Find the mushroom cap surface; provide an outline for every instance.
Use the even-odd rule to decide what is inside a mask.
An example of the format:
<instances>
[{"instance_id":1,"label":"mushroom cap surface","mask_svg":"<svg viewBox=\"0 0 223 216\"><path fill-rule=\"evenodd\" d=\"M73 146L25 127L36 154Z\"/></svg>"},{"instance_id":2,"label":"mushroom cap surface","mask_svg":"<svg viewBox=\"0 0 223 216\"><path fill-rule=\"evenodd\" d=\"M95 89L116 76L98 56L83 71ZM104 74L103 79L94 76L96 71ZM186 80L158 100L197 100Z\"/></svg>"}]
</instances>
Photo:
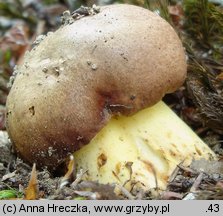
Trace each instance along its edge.
<instances>
[{"instance_id":1,"label":"mushroom cap surface","mask_svg":"<svg viewBox=\"0 0 223 216\"><path fill-rule=\"evenodd\" d=\"M181 86L186 76L186 58L181 42L174 30L167 22L149 10L130 5L113 5L101 7L99 13L76 20L71 24L61 26L56 32L49 34L25 56L23 64L16 69L17 74L7 99L7 130L17 152L25 161L53 169L64 160L67 155L79 149L90 141L108 122L113 115L131 115L158 102L167 93L171 93Z\"/></svg>"}]
</instances>

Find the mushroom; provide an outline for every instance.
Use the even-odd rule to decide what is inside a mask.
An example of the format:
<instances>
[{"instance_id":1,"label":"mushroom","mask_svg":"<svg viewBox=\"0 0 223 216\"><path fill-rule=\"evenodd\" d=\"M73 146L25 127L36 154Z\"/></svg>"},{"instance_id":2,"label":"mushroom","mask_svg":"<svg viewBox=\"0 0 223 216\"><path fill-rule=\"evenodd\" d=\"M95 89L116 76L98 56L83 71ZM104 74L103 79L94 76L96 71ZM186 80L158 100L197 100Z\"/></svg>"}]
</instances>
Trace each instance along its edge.
<instances>
[{"instance_id":1,"label":"mushroom","mask_svg":"<svg viewBox=\"0 0 223 216\"><path fill-rule=\"evenodd\" d=\"M138 182L145 186L153 186L157 177L161 187L165 185L170 174L178 163L202 157L206 158L215 157L214 153L160 100L167 93L171 93L181 86L186 76L186 60L184 50L180 40L171 26L162 18L146 9L130 5L111 5L101 7L100 12L94 8L88 9L84 13L76 12L72 15L66 12L64 23L56 32L48 34L25 56L24 63L16 68L14 81L7 99L7 130L18 155L25 161L29 163L36 163L38 167L46 166L51 170L55 170L65 159L68 155L74 152L78 167L90 170L87 179L96 180L103 182L126 182L131 176L132 182Z\"/></svg>"}]
</instances>

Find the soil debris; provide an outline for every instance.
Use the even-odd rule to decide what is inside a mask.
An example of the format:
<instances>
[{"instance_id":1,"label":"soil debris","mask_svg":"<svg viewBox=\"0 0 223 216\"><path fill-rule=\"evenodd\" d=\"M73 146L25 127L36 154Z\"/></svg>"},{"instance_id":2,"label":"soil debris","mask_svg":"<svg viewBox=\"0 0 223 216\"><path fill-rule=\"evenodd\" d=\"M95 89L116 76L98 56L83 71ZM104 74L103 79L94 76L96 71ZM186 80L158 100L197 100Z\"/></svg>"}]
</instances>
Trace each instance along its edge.
<instances>
[{"instance_id":1,"label":"soil debris","mask_svg":"<svg viewBox=\"0 0 223 216\"><path fill-rule=\"evenodd\" d=\"M72 24L75 20L78 20L82 18L82 17L95 15L96 14L100 12L100 7L95 5L95 4L91 7L86 7L82 6L71 13L70 12L69 10L64 11L62 17L61 16L61 21L62 25L68 25Z\"/></svg>"}]
</instances>

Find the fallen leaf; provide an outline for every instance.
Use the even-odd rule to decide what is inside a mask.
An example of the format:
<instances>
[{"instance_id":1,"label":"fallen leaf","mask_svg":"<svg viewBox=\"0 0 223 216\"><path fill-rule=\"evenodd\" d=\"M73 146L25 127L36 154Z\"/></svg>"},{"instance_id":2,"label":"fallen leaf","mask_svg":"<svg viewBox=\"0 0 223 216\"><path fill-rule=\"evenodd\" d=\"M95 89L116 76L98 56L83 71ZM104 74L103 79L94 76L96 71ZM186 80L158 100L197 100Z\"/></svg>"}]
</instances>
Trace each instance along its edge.
<instances>
[{"instance_id":1,"label":"fallen leaf","mask_svg":"<svg viewBox=\"0 0 223 216\"><path fill-rule=\"evenodd\" d=\"M13 53L13 57L21 62L24 54L30 44L29 39L29 31L27 26L23 23L18 23L14 26L9 30L8 30L2 38L0 38L0 48L3 53L9 50Z\"/></svg>"},{"instance_id":2,"label":"fallen leaf","mask_svg":"<svg viewBox=\"0 0 223 216\"><path fill-rule=\"evenodd\" d=\"M61 188L68 184L68 183L73 181L75 176L75 165L74 156L72 155L71 154L69 163L67 167L67 171L65 175L62 179L60 184L60 188Z\"/></svg>"},{"instance_id":3,"label":"fallen leaf","mask_svg":"<svg viewBox=\"0 0 223 216\"><path fill-rule=\"evenodd\" d=\"M36 164L34 163L31 173L31 175L28 186L25 191L25 198L23 199L28 200L34 200L38 199L39 195L38 194L39 191L38 186L37 176L36 169Z\"/></svg>"},{"instance_id":4,"label":"fallen leaf","mask_svg":"<svg viewBox=\"0 0 223 216\"><path fill-rule=\"evenodd\" d=\"M178 5L174 5L168 6L168 11L172 19L172 20L176 26L182 27L182 24L179 22L182 20L183 16L183 9L181 5L177 4Z\"/></svg>"}]
</instances>

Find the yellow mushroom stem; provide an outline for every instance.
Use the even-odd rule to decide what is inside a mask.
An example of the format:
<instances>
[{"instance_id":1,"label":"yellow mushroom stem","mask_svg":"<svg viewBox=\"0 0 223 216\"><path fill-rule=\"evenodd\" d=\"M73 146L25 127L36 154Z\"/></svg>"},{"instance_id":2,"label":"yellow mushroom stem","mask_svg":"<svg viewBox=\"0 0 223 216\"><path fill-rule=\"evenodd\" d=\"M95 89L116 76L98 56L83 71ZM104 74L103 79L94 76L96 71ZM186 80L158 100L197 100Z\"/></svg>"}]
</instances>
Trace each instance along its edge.
<instances>
[{"instance_id":1,"label":"yellow mushroom stem","mask_svg":"<svg viewBox=\"0 0 223 216\"><path fill-rule=\"evenodd\" d=\"M208 160L213 159L217 156L214 153L187 125L163 102L160 102L149 108L143 110L130 117L119 116L113 117L110 121L94 138L91 142L80 150L74 153L75 160L77 164L78 170L83 169L88 171L84 179L98 181L101 183L117 183L124 186L130 190L133 186L139 188L150 189L158 186L161 189L165 189L170 176L178 164L183 163L185 165L189 165L193 159L197 159L204 158Z\"/></svg>"}]
</instances>

